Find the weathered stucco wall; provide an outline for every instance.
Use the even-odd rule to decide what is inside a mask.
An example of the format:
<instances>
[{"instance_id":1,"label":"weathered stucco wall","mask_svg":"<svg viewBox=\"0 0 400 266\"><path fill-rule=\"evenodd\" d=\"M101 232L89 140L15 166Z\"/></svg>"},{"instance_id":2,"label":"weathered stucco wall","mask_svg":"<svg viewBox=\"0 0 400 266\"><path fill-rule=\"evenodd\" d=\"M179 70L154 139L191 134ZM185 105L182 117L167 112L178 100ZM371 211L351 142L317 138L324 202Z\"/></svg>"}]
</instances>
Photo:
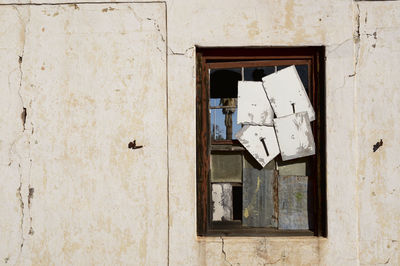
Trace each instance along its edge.
<instances>
[{"instance_id":1,"label":"weathered stucco wall","mask_svg":"<svg viewBox=\"0 0 400 266\"><path fill-rule=\"evenodd\" d=\"M357 237L356 196L356 164L354 120L354 78L348 76L354 73L354 45L353 38L354 26L353 5L352 1L278 1L237 1L234 5L228 1L218 2L199 1L181 3L168 6L168 44L170 53L176 53L169 56L169 151L171 160L170 167L170 221L170 262L174 265L182 265L189 261L191 265L217 265L226 263L246 265L282 264L335 265L357 264ZM327 101L328 199L329 239L309 237L283 238L196 238L195 233L195 137L195 75L193 50L194 44L204 46L264 46L327 45ZM183 27L188 34L183 34L175 29Z\"/></svg>"},{"instance_id":2,"label":"weathered stucco wall","mask_svg":"<svg viewBox=\"0 0 400 266\"><path fill-rule=\"evenodd\" d=\"M400 77L397 73L400 57L400 2L354 2L350 0L262 1L168 1L164 2L122 3L80 3L48 5L0 5L0 123L0 264L25 265L65 265L112 264L153 265L265 265L351 265L400 264L400 232L399 129L397 125ZM195 79L195 46L281 46L326 45L327 182L328 220L328 238L304 237L200 238L196 236ZM134 139L144 148L135 150L128 149L128 143ZM381 138L384 144L373 153L373 147ZM7 0L0 3L16 3Z\"/></svg>"},{"instance_id":3,"label":"weathered stucco wall","mask_svg":"<svg viewBox=\"0 0 400 266\"><path fill-rule=\"evenodd\" d=\"M167 199L167 144L166 87L165 4L148 4L29 6L0 6L1 96L1 133L0 240L1 264L24 265L60 265L139 264L162 265L167 263L168 216ZM128 149L128 142L135 140L145 148L134 150ZM20 118L25 108L26 117Z\"/></svg>"},{"instance_id":4,"label":"weathered stucco wall","mask_svg":"<svg viewBox=\"0 0 400 266\"><path fill-rule=\"evenodd\" d=\"M357 129L358 145L357 149L358 167L357 171L359 200L358 210L359 222L359 234L360 264L365 265L376 265L381 264L400 265L400 162L399 158L400 144L400 130L398 122L400 111L400 78L399 74L400 56L400 2L374 3L359 3L359 35L360 41L357 47L356 89L357 99L355 107L357 111ZM372 144L380 143L381 138L383 143L374 153Z\"/></svg>"}]
</instances>

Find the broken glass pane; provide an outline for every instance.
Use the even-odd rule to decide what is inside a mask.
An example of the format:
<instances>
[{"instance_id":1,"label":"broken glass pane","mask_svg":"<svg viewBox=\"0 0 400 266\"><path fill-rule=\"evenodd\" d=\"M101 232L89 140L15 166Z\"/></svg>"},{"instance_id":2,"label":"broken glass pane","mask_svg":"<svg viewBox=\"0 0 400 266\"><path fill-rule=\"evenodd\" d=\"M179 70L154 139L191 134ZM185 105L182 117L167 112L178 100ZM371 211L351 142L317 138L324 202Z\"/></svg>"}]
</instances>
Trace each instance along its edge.
<instances>
[{"instance_id":1,"label":"broken glass pane","mask_svg":"<svg viewBox=\"0 0 400 266\"><path fill-rule=\"evenodd\" d=\"M211 182L233 182L242 183L242 155L239 153L212 153L211 156Z\"/></svg>"},{"instance_id":2,"label":"broken glass pane","mask_svg":"<svg viewBox=\"0 0 400 266\"><path fill-rule=\"evenodd\" d=\"M231 68L227 69L210 69L210 98L237 98L237 82L242 79L241 68Z\"/></svg>"},{"instance_id":3,"label":"broken glass pane","mask_svg":"<svg viewBox=\"0 0 400 266\"><path fill-rule=\"evenodd\" d=\"M242 220L242 186L240 185L235 185L233 186L232 187L233 206L233 220Z\"/></svg>"}]
</instances>

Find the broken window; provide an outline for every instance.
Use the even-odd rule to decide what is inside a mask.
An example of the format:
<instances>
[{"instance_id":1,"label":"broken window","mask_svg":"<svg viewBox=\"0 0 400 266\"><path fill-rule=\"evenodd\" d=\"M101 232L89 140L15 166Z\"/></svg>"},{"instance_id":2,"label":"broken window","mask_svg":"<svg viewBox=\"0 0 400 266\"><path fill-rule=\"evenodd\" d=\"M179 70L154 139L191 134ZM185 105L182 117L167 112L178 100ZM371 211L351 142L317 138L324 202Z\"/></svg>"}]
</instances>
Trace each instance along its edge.
<instances>
[{"instance_id":1,"label":"broken window","mask_svg":"<svg viewBox=\"0 0 400 266\"><path fill-rule=\"evenodd\" d=\"M327 235L326 220L325 156L324 75L323 47L305 47L301 48L197 48L197 211L199 235Z\"/></svg>"}]
</instances>

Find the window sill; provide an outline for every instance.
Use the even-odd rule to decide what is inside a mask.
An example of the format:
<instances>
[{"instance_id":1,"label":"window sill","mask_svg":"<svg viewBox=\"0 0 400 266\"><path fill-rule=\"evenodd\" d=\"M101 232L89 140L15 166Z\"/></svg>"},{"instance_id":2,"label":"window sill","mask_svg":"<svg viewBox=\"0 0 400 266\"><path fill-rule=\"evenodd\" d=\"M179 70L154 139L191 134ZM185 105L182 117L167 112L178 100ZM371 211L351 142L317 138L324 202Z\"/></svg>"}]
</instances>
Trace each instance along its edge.
<instances>
[{"instance_id":1,"label":"window sill","mask_svg":"<svg viewBox=\"0 0 400 266\"><path fill-rule=\"evenodd\" d=\"M215 236L222 237L228 237L232 236L237 237L279 237L302 236L315 236L314 232L309 230L280 230L272 228L240 228L236 229L228 229L208 230L207 234L199 237L211 237Z\"/></svg>"}]
</instances>

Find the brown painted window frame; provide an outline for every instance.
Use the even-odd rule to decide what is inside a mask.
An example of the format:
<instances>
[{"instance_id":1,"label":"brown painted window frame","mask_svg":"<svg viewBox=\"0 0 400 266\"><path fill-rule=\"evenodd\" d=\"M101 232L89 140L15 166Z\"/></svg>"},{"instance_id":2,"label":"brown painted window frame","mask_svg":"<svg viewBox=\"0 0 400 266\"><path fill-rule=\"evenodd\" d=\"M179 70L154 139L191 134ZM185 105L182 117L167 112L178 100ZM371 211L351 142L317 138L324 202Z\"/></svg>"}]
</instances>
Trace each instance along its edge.
<instances>
[{"instance_id":1,"label":"brown painted window frame","mask_svg":"<svg viewBox=\"0 0 400 266\"><path fill-rule=\"evenodd\" d=\"M306 47L239 47L220 47L216 48L202 47L196 47L196 150L197 218L197 236L320 236L327 237L327 213L326 190L326 154L325 145L326 141L325 102L325 48L321 46L310 46ZM311 88L309 96L316 113L316 120L312 123L312 127L316 148L316 156L312 163L312 173L314 230L281 230L270 228L246 228L234 223L216 225L211 223L210 206L210 157L212 144L210 135L209 100L209 69L214 68L241 67L264 66L269 60L275 60L274 65L281 64L292 64L308 62L309 68L309 81ZM231 141L227 140L224 144L234 144L236 140ZM224 143L220 141L219 145Z\"/></svg>"}]
</instances>

